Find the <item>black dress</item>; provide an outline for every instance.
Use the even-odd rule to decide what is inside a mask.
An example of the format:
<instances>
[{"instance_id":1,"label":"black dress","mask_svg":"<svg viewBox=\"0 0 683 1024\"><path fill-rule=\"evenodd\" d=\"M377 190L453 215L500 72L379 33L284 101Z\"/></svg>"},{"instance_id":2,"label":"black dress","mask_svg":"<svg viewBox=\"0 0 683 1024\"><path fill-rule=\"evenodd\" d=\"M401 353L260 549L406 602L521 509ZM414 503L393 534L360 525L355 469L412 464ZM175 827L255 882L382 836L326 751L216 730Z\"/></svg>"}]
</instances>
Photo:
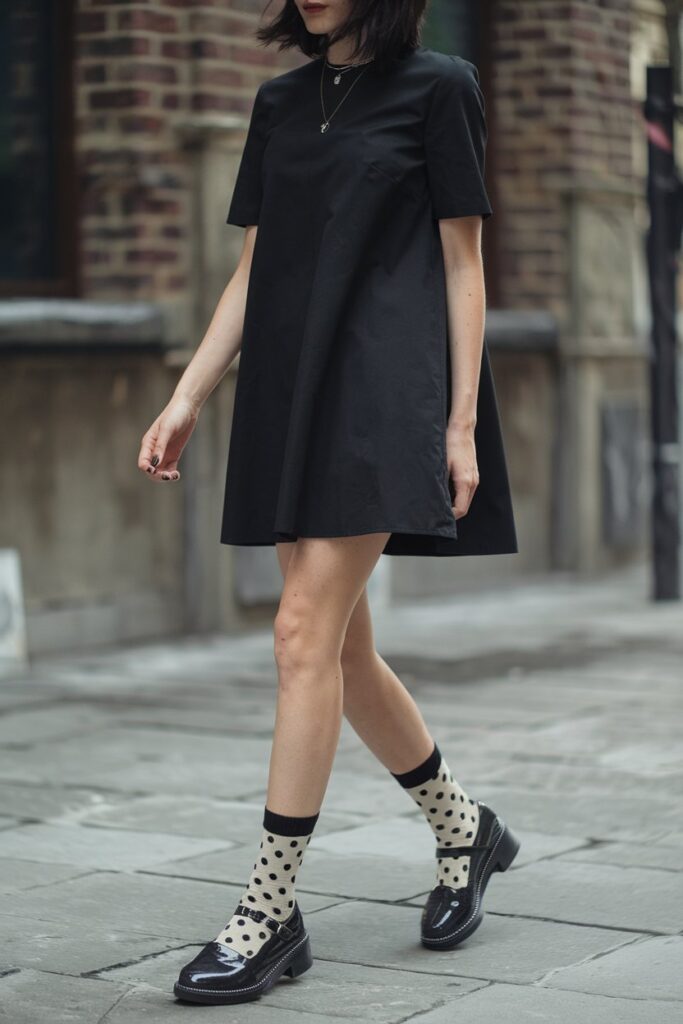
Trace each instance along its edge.
<instances>
[{"instance_id":1,"label":"black dress","mask_svg":"<svg viewBox=\"0 0 683 1024\"><path fill-rule=\"evenodd\" d=\"M249 281L226 476L221 543L239 545L268 545L301 537L331 537L390 531L385 555L460 555L510 553L518 551L497 403L486 344L482 360L475 435L480 482L466 516L455 521L451 508L445 440L450 394L450 362L444 265L437 219L492 213L483 178L486 132L484 103L476 67L466 60L418 46L382 69L375 61L345 73L337 86L330 68L324 67L323 92L327 117L357 78L323 133L320 97L322 57L275 77L259 86L226 223L258 226Z\"/></svg>"}]
</instances>

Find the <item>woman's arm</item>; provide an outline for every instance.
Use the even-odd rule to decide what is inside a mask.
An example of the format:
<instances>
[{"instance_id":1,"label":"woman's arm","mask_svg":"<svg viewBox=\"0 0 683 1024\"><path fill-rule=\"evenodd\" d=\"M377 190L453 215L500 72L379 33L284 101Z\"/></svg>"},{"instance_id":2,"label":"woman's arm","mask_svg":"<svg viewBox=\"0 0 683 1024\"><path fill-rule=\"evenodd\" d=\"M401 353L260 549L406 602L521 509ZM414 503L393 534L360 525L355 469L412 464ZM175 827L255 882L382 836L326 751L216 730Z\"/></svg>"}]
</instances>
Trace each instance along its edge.
<instances>
[{"instance_id":1,"label":"woman's arm","mask_svg":"<svg viewBox=\"0 0 683 1024\"><path fill-rule=\"evenodd\" d=\"M466 514L479 481L474 435L485 320L486 300L481 245L481 215L443 219L439 221L446 279L449 345L451 368L451 405L449 409L446 440L449 471L455 490L454 513L456 520Z\"/></svg>"},{"instance_id":2,"label":"woman's arm","mask_svg":"<svg viewBox=\"0 0 683 1024\"><path fill-rule=\"evenodd\" d=\"M220 299L204 336L179 381L168 404L143 436L138 459L138 467L154 479L175 480L180 478L177 466L180 455L192 432L203 404L225 374L241 348L248 284L257 226L253 224L245 229L243 247L238 264Z\"/></svg>"},{"instance_id":3,"label":"woman's arm","mask_svg":"<svg viewBox=\"0 0 683 1024\"><path fill-rule=\"evenodd\" d=\"M237 266L217 305L204 337L176 386L174 396L185 399L199 412L206 399L223 377L240 350L245 311L247 289L257 225L245 228L242 252Z\"/></svg>"}]
</instances>

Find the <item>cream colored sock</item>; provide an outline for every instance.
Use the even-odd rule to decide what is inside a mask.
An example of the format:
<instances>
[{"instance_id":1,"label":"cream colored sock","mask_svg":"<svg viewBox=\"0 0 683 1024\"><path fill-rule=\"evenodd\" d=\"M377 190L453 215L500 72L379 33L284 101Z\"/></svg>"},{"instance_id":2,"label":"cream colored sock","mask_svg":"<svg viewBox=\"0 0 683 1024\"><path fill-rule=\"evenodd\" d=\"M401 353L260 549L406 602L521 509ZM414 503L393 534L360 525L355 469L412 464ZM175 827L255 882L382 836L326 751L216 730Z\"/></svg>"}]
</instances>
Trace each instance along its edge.
<instances>
[{"instance_id":1,"label":"cream colored sock","mask_svg":"<svg viewBox=\"0 0 683 1024\"><path fill-rule=\"evenodd\" d=\"M294 909L296 876L319 814L301 818L274 814L266 808L261 842L248 884L237 902L263 912L276 921L286 921ZM253 957L274 933L271 927L250 917L235 912L215 940L248 957Z\"/></svg>"}]
</instances>

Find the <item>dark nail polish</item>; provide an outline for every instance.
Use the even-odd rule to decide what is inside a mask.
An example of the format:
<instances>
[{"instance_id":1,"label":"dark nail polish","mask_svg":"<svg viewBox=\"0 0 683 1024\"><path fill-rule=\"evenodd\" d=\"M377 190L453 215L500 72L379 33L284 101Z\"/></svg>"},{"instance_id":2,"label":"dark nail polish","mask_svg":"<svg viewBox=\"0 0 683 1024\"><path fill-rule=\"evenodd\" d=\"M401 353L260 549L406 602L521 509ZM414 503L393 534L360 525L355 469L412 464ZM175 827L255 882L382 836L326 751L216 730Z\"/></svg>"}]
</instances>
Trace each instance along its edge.
<instances>
[{"instance_id":1,"label":"dark nail polish","mask_svg":"<svg viewBox=\"0 0 683 1024\"><path fill-rule=\"evenodd\" d=\"M158 465L159 461L159 456L155 454L152 458L151 461L152 465L155 467Z\"/></svg>"}]
</instances>

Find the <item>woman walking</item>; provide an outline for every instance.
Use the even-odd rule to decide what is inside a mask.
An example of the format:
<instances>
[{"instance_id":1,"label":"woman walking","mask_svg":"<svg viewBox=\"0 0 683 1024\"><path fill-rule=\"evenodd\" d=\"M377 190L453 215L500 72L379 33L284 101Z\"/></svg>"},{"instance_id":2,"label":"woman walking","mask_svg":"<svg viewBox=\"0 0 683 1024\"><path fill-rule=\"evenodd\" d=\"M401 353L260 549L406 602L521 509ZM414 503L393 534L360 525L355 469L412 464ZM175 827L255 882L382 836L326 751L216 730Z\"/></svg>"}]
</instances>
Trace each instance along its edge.
<instances>
[{"instance_id":1,"label":"woman walking","mask_svg":"<svg viewBox=\"0 0 683 1024\"><path fill-rule=\"evenodd\" d=\"M261 41L296 47L311 60L259 86L226 222L245 227L242 255L205 335L169 403L142 439L138 467L159 482L179 480L178 461L205 401L240 351L220 540L227 545L275 545L284 581L273 630L279 687L262 834L249 881L225 926L182 971L173 991L181 1001L232 1003L258 998L285 973L296 977L312 965L310 942L295 895L295 883L318 818L338 743L342 714L423 813L435 836L436 878L421 915L420 940L429 949L452 949L481 924L483 894L492 870L506 870L520 845L504 822L456 780L409 692L375 650L366 584L380 554L449 556L517 552L517 542L493 380L483 335L485 304L480 225L492 212L484 184L485 114L477 69L469 61L424 48L419 41L426 0L287 0L277 17L257 33Z\"/></svg>"}]
</instances>

